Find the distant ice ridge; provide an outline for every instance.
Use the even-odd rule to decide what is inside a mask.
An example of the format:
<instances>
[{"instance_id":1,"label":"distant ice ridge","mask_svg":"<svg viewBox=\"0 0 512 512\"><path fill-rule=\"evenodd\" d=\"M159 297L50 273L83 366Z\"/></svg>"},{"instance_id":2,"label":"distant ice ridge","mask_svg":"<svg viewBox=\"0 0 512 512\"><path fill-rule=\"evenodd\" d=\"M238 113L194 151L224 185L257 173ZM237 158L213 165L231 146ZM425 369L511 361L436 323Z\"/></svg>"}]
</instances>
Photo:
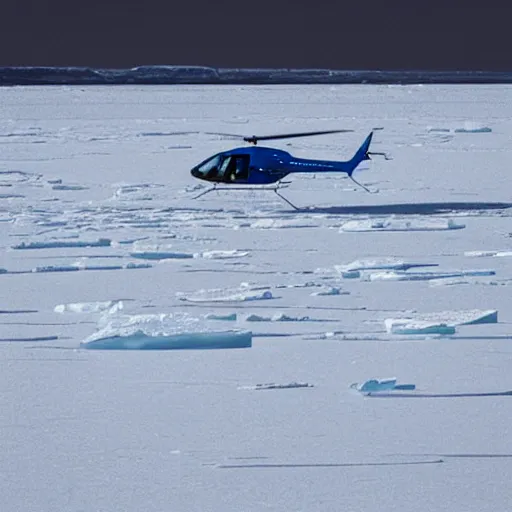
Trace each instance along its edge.
<instances>
[{"instance_id":1,"label":"distant ice ridge","mask_svg":"<svg viewBox=\"0 0 512 512\"><path fill-rule=\"evenodd\" d=\"M252 313L241 315L240 319L247 322L296 322L307 321L311 320L309 316L297 317L291 316L281 312L277 312L271 316L265 316Z\"/></svg>"},{"instance_id":2,"label":"distant ice ridge","mask_svg":"<svg viewBox=\"0 0 512 512\"><path fill-rule=\"evenodd\" d=\"M266 300L274 298L272 293L268 287L256 287L246 283L242 283L238 288L226 288L202 289L190 294L179 292L177 294L179 300L191 302L241 302L257 300Z\"/></svg>"},{"instance_id":3,"label":"distant ice ridge","mask_svg":"<svg viewBox=\"0 0 512 512\"><path fill-rule=\"evenodd\" d=\"M213 250L195 253L172 250L172 244L156 245L135 243L133 249L130 253L130 256L139 259L154 260L202 258L207 259L228 259L244 257L250 254L246 251L232 250Z\"/></svg>"},{"instance_id":4,"label":"distant ice ridge","mask_svg":"<svg viewBox=\"0 0 512 512\"><path fill-rule=\"evenodd\" d=\"M468 251L464 252L464 255L468 257L511 257L512 255L512 251L505 251L487 250L484 250L480 251Z\"/></svg>"},{"instance_id":5,"label":"distant ice ridge","mask_svg":"<svg viewBox=\"0 0 512 512\"><path fill-rule=\"evenodd\" d=\"M342 265L335 265L334 268L343 278L357 278L361 277L361 273L365 271L378 270L385 270L406 271L412 268L438 266L438 264L432 263L420 263L410 262L400 259L388 257L383 257L381 258L365 258L356 260L348 264Z\"/></svg>"},{"instance_id":6,"label":"distant ice ridge","mask_svg":"<svg viewBox=\"0 0 512 512\"><path fill-rule=\"evenodd\" d=\"M313 385L305 382L290 382L292 383L285 384L267 383L257 384L253 386L239 386L238 389L243 390L263 390L282 389L305 388L309 388L314 387Z\"/></svg>"},{"instance_id":7,"label":"distant ice ridge","mask_svg":"<svg viewBox=\"0 0 512 512\"><path fill-rule=\"evenodd\" d=\"M82 303L76 303L60 304L54 307L54 311L60 313L96 313L107 312L111 314L115 313L123 308L123 302L121 301L109 300L111 301L84 302Z\"/></svg>"},{"instance_id":8,"label":"distant ice ridge","mask_svg":"<svg viewBox=\"0 0 512 512\"><path fill-rule=\"evenodd\" d=\"M347 291L343 291L341 288L337 287L321 287L323 288L319 290L311 293L311 296L326 296L343 295L347 295L351 293Z\"/></svg>"},{"instance_id":9,"label":"distant ice ridge","mask_svg":"<svg viewBox=\"0 0 512 512\"><path fill-rule=\"evenodd\" d=\"M412 220L406 219L399 219L392 217L384 219L376 219L356 220L348 221L339 228L339 232L347 232L390 231L432 231L462 229L465 228L465 224L458 224L451 219L422 219L420 218Z\"/></svg>"},{"instance_id":10,"label":"distant ice ridge","mask_svg":"<svg viewBox=\"0 0 512 512\"><path fill-rule=\"evenodd\" d=\"M108 265L110 264L89 264L83 261L82 261L67 265L57 265L37 266L30 271L35 273L58 272L88 271L95 270L121 270L126 269L128 270L145 269L152 267L147 263L135 263L131 262L120 264Z\"/></svg>"},{"instance_id":11,"label":"distant ice ridge","mask_svg":"<svg viewBox=\"0 0 512 512\"><path fill-rule=\"evenodd\" d=\"M395 390L415 390L415 384L397 384L397 378L393 377L392 378L376 379L370 379L360 384L358 383L354 383L350 385L350 389L355 389L363 394L367 394L373 392L377 392Z\"/></svg>"},{"instance_id":12,"label":"distant ice ridge","mask_svg":"<svg viewBox=\"0 0 512 512\"><path fill-rule=\"evenodd\" d=\"M388 257L380 257L375 258L365 258L354 261L348 264L334 266L335 271L342 277L346 279L352 279L359 278L365 281L434 281L438 282L442 280L469 276L474 277L488 276L495 275L495 271L491 269L476 269L445 271L409 271L413 268L428 267L434 267L439 265L435 263L424 263L408 261L396 258Z\"/></svg>"},{"instance_id":13,"label":"distant ice ridge","mask_svg":"<svg viewBox=\"0 0 512 512\"><path fill-rule=\"evenodd\" d=\"M390 318L385 320L386 331L391 334L409 335L424 334L431 334L448 335L455 334L457 326L464 325L470 325L498 323L498 314L497 310L483 310L473 309L475 310L445 311L430 313L418 313L399 318Z\"/></svg>"},{"instance_id":14,"label":"distant ice ridge","mask_svg":"<svg viewBox=\"0 0 512 512\"><path fill-rule=\"evenodd\" d=\"M469 276L477 277L478 276L488 276L495 275L495 271L490 269L474 269L470 270L451 271L441 272L391 272L393 271L369 273L362 276L363 280L370 281L425 281L446 279Z\"/></svg>"},{"instance_id":15,"label":"distant ice ridge","mask_svg":"<svg viewBox=\"0 0 512 512\"><path fill-rule=\"evenodd\" d=\"M235 229L245 228L260 229L276 229L299 228L310 228L319 227L319 222L308 219L280 219L262 218L264 219L259 219L253 222L242 223L236 226Z\"/></svg>"},{"instance_id":16,"label":"distant ice ridge","mask_svg":"<svg viewBox=\"0 0 512 512\"><path fill-rule=\"evenodd\" d=\"M237 330L215 331L203 320L185 313L178 312L170 314L114 315L110 318L106 317L100 323L100 329L80 343L80 347L86 349L115 350L146 350L211 349L248 348L252 346L252 332L245 330Z\"/></svg>"},{"instance_id":17,"label":"distant ice ridge","mask_svg":"<svg viewBox=\"0 0 512 512\"><path fill-rule=\"evenodd\" d=\"M427 131L431 133L489 133L493 130L489 127L480 125L480 124L470 121L466 121L463 126L447 128L439 127L428 127Z\"/></svg>"},{"instance_id":18,"label":"distant ice ridge","mask_svg":"<svg viewBox=\"0 0 512 512\"><path fill-rule=\"evenodd\" d=\"M74 248L97 247L107 247L111 245L111 240L107 238L100 238L100 239L93 241L70 240L30 242L26 243L25 242L12 246L12 249L22 250L33 249L62 248Z\"/></svg>"},{"instance_id":19,"label":"distant ice ridge","mask_svg":"<svg viewBox=\"0 0 512 512\"><path fill-rule=\"evenodd\" d=\"M391 334L408 335L423 335L427 334L444 335L450 335L455 334L456 330L454 326L450 326L443 322L429 321L425 321L413 319L386 319L385 324L387 332Z\"/></svg>"},{"instance_id":20,"label":"distant ice ridge","mask_svg":"<svg viewBox=\"0 0 512 512\"><path fill-rule=\"evenodd\" d=\"M434 287L448 286L469 285L496 286L510 286L512 283L512 279L479 279L478 276L458 276L460 277L455 277L435 279L429 280L429 286Z\"/></svg>"}]
</instances>

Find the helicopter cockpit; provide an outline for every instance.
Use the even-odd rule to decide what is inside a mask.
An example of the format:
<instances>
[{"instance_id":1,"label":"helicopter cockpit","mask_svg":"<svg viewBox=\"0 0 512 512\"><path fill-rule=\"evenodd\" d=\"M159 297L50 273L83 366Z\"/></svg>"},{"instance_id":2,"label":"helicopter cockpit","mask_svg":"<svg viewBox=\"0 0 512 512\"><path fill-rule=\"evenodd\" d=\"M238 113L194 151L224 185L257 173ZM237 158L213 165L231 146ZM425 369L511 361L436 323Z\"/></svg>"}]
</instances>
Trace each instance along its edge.
<instances>
[{"instance_id":1,"label":"helicopter cockpit","mask_svg":"<svg viewBox=\"0 0 512 512\"><path fill-rule=\"evenodd\" d=\"M249 173L249 168L250 156L247 154L239 154L227 155L222 153L213 156L192 169L190 174L197 178L215 182L224 182L243 181L248 179Z\"/></svg>"}]
</instances>

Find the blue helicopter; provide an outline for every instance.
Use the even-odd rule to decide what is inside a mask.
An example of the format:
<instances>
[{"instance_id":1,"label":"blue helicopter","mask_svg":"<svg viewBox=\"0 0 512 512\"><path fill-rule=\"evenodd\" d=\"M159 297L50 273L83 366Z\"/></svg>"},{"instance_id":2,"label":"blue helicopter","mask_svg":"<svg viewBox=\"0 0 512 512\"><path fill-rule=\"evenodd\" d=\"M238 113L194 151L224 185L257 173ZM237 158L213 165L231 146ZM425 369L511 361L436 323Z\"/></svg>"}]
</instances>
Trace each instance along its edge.
<instances>
[{"instance_id":1,"label":"blue helicopter","mask_svg":"<svg viewBox=\"0 0 512 512\"><path fill-rule=\"evenodd\" d=\"M239 189L237 190L257 189L272 190L292 207L299 209L279 193L279 189L287 186L291 182L282 182L283 178L292 173L312 173L335 172L346 173L349 178L368 192L372 192L353 178L352 174L361 162L370 159L370 155L382 155L386 160L390 159L386 153L369 151L374 131L369 134L351 159L346 161L319 160L298 158L283 150L267 147L262 147L257 145L259 141L285 139L339 133L353 132L353 130L326 130L318 131L260 136L245 136L212 132L205 132L210 134L242 139L254 147L240 147L218 153L201 162L191 170L191 175L195 178L212 183L213 187L194 197L197 198L215 190ZM219 183L226 186L218 187ZM267 185L273 185L270 189Z\"/></svg>"}]
</instances>

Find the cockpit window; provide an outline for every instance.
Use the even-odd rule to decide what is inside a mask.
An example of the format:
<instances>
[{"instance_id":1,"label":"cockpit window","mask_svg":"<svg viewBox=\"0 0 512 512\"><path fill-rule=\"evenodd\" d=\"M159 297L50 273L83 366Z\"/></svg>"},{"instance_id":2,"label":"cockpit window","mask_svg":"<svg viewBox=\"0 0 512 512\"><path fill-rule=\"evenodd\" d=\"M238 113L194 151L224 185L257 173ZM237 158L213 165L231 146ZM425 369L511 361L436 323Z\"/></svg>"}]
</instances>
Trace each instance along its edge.
<instances>
[{"instance_id":1,"label":"cockpit window","mask_svg":"<svg viewBox=\"0 0 512 512\"><path fill-rule=\"evenodd\" d=\"M196 171L206 179L222 182L229 182L248 179L250 156L242 154L237 154L235 155L226 155L228 156L216 155L209 159L197 167Z\"/></svg>"},{"instance_id":2,"label":"cockpit window","mask_svg":"<svg viewBox=\"0 0 512 512\"><path fill-rule=\"evenodd\" d=\"M221 161L220 155L217 155L207 160L197 167L197 171L201 174L206 178L213 178L218 176L219 168Z\"/></svg>"}]
</instances>

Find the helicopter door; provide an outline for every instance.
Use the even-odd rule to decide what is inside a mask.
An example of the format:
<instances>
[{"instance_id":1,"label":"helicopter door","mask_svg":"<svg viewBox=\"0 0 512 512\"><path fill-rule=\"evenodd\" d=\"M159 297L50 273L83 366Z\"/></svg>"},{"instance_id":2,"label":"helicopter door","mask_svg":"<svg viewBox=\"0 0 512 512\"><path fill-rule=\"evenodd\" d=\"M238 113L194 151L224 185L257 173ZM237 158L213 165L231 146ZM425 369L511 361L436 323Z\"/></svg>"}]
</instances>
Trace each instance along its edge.
<instances>
[{"instance_id":1,"label":"helicopter door","mask_svg":"<svg viewBox=\"0 0 512 512\"><path fill-rule=\"evenodd\" d=\"M219 169L219 178L226 182L243 181L248 179L250 156L242 154L227 156L223 161Z\"/></svg>"}]
</instances>

